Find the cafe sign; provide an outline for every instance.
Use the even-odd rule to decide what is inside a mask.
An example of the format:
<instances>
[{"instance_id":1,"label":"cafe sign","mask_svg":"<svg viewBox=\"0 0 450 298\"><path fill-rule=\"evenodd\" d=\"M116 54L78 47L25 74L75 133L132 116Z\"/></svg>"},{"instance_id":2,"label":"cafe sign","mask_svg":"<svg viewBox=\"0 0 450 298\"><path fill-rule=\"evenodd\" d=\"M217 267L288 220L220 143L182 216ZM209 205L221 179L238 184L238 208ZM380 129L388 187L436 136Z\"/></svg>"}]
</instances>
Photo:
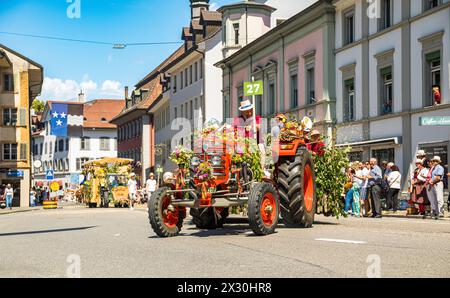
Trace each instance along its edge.
<instances>
[{"instance_id":1,"label":"cafe sign","mask_svg":"<svg viewBox=\"0 0 450 298\"><path fill-rule=\"evenodd\" d=\"M420 120L420 125L423 126L450 126L450 116L438 116L436 117L421 117Z\"/></svg>"}]
</instances>

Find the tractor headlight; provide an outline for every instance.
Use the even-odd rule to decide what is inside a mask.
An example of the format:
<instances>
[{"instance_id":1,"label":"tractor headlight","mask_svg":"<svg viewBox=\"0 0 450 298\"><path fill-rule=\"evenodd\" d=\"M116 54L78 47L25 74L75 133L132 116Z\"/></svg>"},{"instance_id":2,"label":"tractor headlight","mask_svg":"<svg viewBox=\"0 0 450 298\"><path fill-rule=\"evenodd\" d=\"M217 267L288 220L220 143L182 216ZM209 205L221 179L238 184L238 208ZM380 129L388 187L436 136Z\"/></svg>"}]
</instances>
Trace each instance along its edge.
<instances>
[{"instance_id":1,"label":"tractor headlight","mask_svg":"<svg viewBox=\"0 0 450 298\"><path fill-rule=\"evenodd\" d=\"M222 158L219 156L214 156L211 160L211 164L214 166L218 166L222 165Z\"/></svg>"},{"instance_id":2,"label":"tractor headlight","mask_svg":"<svg viewBox=\"0 0 450 298\"><path fill-rule=\"evenodd\" d=\"M200 165L200 161L199 157L195 156L191 159L191 166L196 167Z\"/></svg>"}]
</instances>

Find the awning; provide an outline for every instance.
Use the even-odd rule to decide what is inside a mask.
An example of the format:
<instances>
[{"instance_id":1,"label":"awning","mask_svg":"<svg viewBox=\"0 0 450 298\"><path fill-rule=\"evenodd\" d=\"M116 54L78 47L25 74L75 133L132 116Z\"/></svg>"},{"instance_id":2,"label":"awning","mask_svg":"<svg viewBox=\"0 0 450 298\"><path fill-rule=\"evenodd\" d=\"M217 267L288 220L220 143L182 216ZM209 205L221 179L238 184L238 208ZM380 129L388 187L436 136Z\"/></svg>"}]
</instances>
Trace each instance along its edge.
<instances>
[{"instance_id":1,"label":"awning","mask_svg":"<svg viewBox=\"0 0 450 298\"><path fill-rule=\"evenodd\" d=\"M341 144L337 144L336 147L364 147L378 145L401 145L402 141L401 137L394 137L392 138L388 138L371 140L358 142L349 143Z\"/></svg>"}]
</instances>

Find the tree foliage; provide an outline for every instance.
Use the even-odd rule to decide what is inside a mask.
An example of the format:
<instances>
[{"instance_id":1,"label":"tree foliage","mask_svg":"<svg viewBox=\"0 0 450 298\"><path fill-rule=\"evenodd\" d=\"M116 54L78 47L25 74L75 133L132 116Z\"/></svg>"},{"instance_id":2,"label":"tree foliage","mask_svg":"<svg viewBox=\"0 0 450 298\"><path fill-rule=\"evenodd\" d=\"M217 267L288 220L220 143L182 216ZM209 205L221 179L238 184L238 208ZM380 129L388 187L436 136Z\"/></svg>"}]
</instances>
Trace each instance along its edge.
<instances>
[{"instance_id":1,"label":"tree foliage","mask_svg":"<svg viewBox=\"0 0 450 298\"><path fill-rule=\"evenodd\" d=\"M316 173L316 183L317 187L316 192L318 201L317 210L318 214L323 214L327 216L333 216L337 218L341 216L345 216L343 212L344 206L344 202L342 196L346 180L346 175L345 170L349 164L348 151L349 153L350 148L343 149L332 146L325 151L324 156L318 156L314 157Z\"/></svg>"},{"instance_id":2,"label":"tree foliage","mask_svg":"<svg viewBox=\"0 0 450 298\"><path fill-rule=\"evenodd\" d=\"M42 101L38 99L35 99L32 104L32 108L36 111L34 112L43 112L45 107L45 103Z\"/></svg>"}]
</instances>

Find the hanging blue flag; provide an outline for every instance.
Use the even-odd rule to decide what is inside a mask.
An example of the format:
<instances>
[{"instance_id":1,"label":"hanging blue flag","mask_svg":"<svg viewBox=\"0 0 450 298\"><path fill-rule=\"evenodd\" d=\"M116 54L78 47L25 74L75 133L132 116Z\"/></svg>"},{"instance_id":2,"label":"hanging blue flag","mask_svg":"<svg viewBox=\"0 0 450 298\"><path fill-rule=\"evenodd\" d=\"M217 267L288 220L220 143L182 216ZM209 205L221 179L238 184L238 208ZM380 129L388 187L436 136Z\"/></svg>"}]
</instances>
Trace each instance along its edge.
<instances>
[{"instance_id":1,"label":"hanging blue flag","mask_svg":"<svg viewBox=\"0 0 450 298\"><path fill-rule=\"evenodd\" d=\"M51 135L53 135L59 137L67 137L68 129L68 105L66 104L54 103L52 104L51 117Z\"/></svg>"}]
</instances>

